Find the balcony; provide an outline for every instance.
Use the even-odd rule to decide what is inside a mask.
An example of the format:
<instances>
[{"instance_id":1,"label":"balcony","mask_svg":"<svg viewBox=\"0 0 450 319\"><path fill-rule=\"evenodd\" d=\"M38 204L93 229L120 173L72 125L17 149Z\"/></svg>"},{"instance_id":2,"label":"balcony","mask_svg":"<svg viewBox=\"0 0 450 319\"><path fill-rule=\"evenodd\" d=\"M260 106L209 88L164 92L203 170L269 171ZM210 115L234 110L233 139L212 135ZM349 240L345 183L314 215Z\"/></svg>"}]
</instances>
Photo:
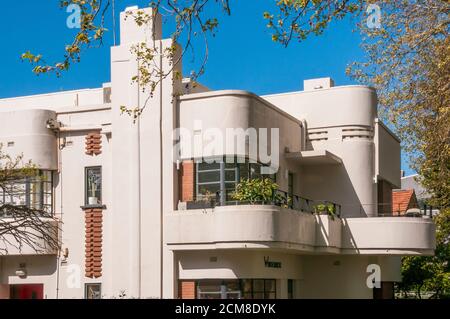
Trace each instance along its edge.
<instances>
[{"instance_id":1,"label":"balcony","mask_svg":"<svg viewBox=\"0 0 450 319\"><path fill-rule=\"evenodd\" d=\"M166 215L166 227L171 230L167 235L167 243L175 250L195 249L244 248L268 248L309 252L314 252L317 246L322 251L332 252L337 249L340 243L341 221L339 217L340 213L340 205L330 202L309 200L295 195L288 196L287 192L277 191L278 199L264 202L249 203L230 199L229 194L222 195L219 191L212 197L202 197L179 207L182 209ZM312 214L320 207L327 207L333 212L335 216Z\"/></svg>"},{"instance_id":2,"label":"balcony","mask_svg":"<svg viewBox=\"0 0 450 319\"><path fill-rule=\"evenodd\" d=\"M165 215L166 242L170 250L251 249L271 249L298 253L392 255L433 255L435 247L435 225L431 219L422 217L405 217L401 216L362 218L340 218L340 205L326 202L327 206L334 207L335 215L314 213L322 202L309 200L294 195L291 202L270 202L248 203L229 200L228 196L221 196L215 193L215 197L181 205L179 210Z\"/></svg>"}]
</instances>

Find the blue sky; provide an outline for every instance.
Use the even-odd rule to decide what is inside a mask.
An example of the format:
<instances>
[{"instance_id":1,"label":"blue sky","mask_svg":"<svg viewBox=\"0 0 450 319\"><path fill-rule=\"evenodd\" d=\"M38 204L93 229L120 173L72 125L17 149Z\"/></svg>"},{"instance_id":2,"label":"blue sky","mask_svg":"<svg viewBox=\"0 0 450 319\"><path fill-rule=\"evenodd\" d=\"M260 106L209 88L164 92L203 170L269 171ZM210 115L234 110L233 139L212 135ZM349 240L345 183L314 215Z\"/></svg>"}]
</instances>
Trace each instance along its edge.
<instances>
[{"instance_id":1,"label":"blue sky","mask_svg":"<svg viewBox=\"0 0 450 319\"><path fill-rule=\"evenodd\" d=\"M271 41L270 34L262 17L264 11L269 11L272 1L245 0L247 1L232 1L232 17L220 17L220 29L215 38L210 39L210 52L206 72L199 81L212 89L244 89L260 94L265 94L301 90L303 86L303 79L331 76L337 85L356 84L345 75L345 68L350 62L363 59L364 55L359 47L360 37L358 33L352 31L355 21L347 20L334 23L333 27L320 36L311 38L301 43L293 42L287 49ZM107 35L103 47L92 49L83 56L82 62L74 67L60 78L52 76L35 76L31 71L30 64L20 62L20 54L28 50L37 53L42 53L48 62L53 62L62 56L65 44L70 43L70 36L76 32L66 27L67 13L59 8L59 0L43 1L23 0L10 3L4 8L1 23L3 44L0 53L2 68L0 84L0 98L76 89L97 87L110 80L110 47L112 43L112 32ZM184 59L184 73L188 74L200 62L201 50L194 55ZM149 1L137 1L116 0L116 12L122 11L127 5L135 4L143 8ZM412 173L403 159L402 168ZM111 28L109 21L106 28ZM166 33L170 33L170 25ZM20 11L21 17L16 16Z\"/></svg>"}]
</instances>

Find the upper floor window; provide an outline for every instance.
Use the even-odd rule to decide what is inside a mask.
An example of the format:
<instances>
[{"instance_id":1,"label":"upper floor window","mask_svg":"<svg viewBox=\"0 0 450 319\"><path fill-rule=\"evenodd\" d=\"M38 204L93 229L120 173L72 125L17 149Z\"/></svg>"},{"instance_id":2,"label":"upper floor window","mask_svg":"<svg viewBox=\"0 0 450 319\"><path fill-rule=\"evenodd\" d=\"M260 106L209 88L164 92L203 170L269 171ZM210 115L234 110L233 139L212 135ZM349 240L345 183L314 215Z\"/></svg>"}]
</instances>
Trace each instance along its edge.
<instances>
[{"instance_id":1,"label":"upper floor window","mask_svg":"<svg viewBox=\"0 0 450 319\"><path fill-rule=\"evenodd\" d=\"M53 175L51 171L37 170L32 174L24 174L27 176L20 178L16 178L1 184L0 187L0 205L8 205L23 206L35 210L41 211L50 215L53 213Z\"/></svg>"},{"instance_id":2,"label":"upper floor window","mask_svg":"<svg viewBox=\"0 0 450 319\"><path fill-rule=\"evenodd\" d=\"M102 167L87 167L85 170L85 206L99 205L103 204L102 203Z\"/></svg>"},{"instance_id":3,"label":"upper floor window","mask_svg":"<svg viewBox=\"0 0 450 319\"><path fill-rule=\"evenodd\" d=\"M221 158L211 163L202 162L197 164L196 169L196 191L197 199L220 196L221 201L231 200L230 195L235 189L238 183L243 179L247 179L270 178L275 180L275 175L263 175L261 172L262 164L258 163L251 163L248 159L238 161L236 157L233 161L225 160Z\"/></svg>"}]
</instances>

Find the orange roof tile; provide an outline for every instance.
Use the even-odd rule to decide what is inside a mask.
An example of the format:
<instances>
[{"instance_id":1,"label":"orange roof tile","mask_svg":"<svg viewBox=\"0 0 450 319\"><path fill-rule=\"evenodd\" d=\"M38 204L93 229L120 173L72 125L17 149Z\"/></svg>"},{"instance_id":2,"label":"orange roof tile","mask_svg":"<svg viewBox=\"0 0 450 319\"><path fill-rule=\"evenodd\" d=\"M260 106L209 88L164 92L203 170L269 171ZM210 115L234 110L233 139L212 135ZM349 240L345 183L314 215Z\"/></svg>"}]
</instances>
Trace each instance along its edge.
<instances>
[{"instance_id":1,"label":"orange roof tile","mask_svg":"<svg viewBox=\"0 0 450 319\"><path fill-rule=\"evenodd\" d=\"M393 215L400 215L405 213L408 209L413 208L417 208L417 201L415 195L415 193L413 189L410 189L406 190L393 190L392 195L392 209Z\"/></svg>"}]
</instances>

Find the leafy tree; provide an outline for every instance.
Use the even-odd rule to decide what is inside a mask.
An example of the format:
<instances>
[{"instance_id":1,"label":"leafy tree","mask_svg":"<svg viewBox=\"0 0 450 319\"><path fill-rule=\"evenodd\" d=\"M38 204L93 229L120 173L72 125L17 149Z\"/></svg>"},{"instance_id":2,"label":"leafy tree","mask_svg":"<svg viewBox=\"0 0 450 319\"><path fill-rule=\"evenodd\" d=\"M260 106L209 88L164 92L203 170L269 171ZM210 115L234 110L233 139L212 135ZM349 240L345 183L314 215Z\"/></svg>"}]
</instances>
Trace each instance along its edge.
<instances>
[{"instance_id":1,"label":"leafy tree","mask_svg":"<svg viewBox=\"0 0 450 319\"><path fill-rule=\"evenodd\" d=\"M16 205L3 200L3 198L15 198L24 191L17 182L22 181L28 178L37 178L38 171L37 167L30 162L23 163L23 156L13 157L3 152L0 143L0 247L0 255L7 255L11 247L20 251L26 246L32 249L37 253L41 253L51 251L55 251L59 249L59 241L58 234L59 228L57 219L38 207L37 208L24 205Z\"/></svg>"},{"instance_id":2,"label":"leafy tree","mask_svg":"<svg viewBox=\"0 0 450 319\"><path fill-rule=\"evenodd\" d=\"M415 298L421 299L425 293L430 294L429 298L450 298L450 209L445 209L438 214L435 218L437 228L436 249L434 256L412 256L404 257L402 261L402 282L398 284L398 288L404 297L408 297L409 292L413 292Z\"/></svg>"}]
</instances>

